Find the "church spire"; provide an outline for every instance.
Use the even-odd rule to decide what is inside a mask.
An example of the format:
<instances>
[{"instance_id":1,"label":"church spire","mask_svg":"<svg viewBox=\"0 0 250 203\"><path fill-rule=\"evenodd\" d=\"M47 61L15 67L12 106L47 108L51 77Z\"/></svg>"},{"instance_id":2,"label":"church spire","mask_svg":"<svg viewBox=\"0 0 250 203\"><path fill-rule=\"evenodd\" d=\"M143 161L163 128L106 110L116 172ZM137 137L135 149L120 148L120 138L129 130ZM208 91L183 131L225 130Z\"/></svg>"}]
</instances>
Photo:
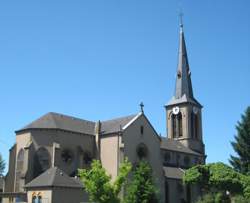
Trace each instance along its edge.
<instances>
[{"instance_id":1,"label":"church spire","mask_svg":"<svg viewBox=\"0 0 250 203\"><path fill-rule=\"evenodd\" d=\"M177 74L175 92L175 99L179 99L183 97L185 94L186 98L193 99L193 92L191 78L191 73L189 67L188 59L185 41L183 26L182 17L181 15L180 24L179 43L178 63Z\"/></svg>"}]
</instances>

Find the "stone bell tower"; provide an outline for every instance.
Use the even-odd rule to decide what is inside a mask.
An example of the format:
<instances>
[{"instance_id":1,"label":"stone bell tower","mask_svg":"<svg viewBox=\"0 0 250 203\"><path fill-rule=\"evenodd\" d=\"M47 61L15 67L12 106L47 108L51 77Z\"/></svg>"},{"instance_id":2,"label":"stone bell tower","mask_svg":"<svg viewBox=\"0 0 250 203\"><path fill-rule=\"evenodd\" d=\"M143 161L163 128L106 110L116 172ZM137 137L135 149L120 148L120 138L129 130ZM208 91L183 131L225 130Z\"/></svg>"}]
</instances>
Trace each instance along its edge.
<instances>
[{"instance_id":1,"label":"stone bell tower","mask_svg":"<svg viewBox=\"0 0 250 203\"><path fill-rule=\"evenodd\" d=\"M176 76L176 80L175 93L171 100L165 106L166 110L167 122L167 130L168 138L177 140L187 147L199 153L204 154L205 152L202 135L202 105L194 98L192 86L191 76L191 72L189 66L187 53L183 27L183 23L180 24L179 43L178 62L178 66Z\"/></svg>"}]
</instances>

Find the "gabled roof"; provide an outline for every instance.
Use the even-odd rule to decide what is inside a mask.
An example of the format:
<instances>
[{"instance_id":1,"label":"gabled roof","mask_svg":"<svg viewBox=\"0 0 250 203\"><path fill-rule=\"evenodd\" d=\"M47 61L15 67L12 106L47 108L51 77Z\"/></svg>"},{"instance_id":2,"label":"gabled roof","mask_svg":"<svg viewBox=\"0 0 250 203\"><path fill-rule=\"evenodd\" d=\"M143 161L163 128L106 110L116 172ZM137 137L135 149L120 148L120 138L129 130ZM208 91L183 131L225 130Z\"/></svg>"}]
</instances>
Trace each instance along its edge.
<instances>
[{"instance_id":1,"label":"gabled roof","mask_svg":"<svg viewBox=\"0 0 250 203\"><path fill-rule=\"evenodd\" d=\"M200 156L204 156L203 155L190 149L191 148L186 147L177 140L170 139L162 137L161 140L161 149L172 151L174 151L178 152L191 154Z\"/></svg>"},{"instance_id":2,"label":"gabled roof","mask_svg":"<svg viewBox=\"0 0 250 203\"><path fill-rule=\"evenodd\" d=\"M179 179L181 180L184 174L184 170L180 169L182 168L172 167L163 167L165 177L167 178L174 179Z\"/></svg>"},{"instance_id":3,"label":"gabled roof","mask_svg":"<svg viewBox=\"0 0 250 203\"><path fill-rule=\"evenodd\" d=\"M83 184L78 180L74 178L69 177L69 176L57 167L52 167L43 173L39 176L34 179L29 183L24 186L27 188L31 188L50 187L59 187L78 188L83 188Z\"/></svg>"},{"instance_id":4,"label":"gabled roof","mask_svg":"<svg viewBox=\"0 0 250 203\"><path fill-rule=\"evenodd\" d=\"M124 126L125 126L137 116L136 114L132 115L131 115L110 120L105 121L101 122L101 133L103 134L107 134L111 133L118 132L124 128Z\"/></svg>"},{"instance_id":5,"label":"gabled roof","mask_svg":"<svg viewBox=\"0 0 250 203\"><path fill-rule=\"evenodd\" d=\"M52 112L50 112L21 129L17 131L17 132L29 129L58 129L75 132L87 134L94 135L95 123L95 122L85 120L65 115Z\"/></svg>"}]
</instances>

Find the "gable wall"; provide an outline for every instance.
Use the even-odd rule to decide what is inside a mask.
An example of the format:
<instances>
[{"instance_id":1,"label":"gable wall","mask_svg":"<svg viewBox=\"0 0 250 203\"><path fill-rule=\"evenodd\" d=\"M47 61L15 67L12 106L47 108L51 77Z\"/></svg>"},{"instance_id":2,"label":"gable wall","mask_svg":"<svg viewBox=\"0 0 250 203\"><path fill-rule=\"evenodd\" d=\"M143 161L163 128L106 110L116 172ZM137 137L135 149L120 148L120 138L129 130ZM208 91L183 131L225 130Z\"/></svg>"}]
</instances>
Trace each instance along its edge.
<instances>
[{"instance_id":1,"label":"gable wall","mask_svg":"<svg viewBox=\"0 0 250 203\"><path fill-rule=\"evenodd\" d=\"M140 116L137 120L132 123L125 131L123 134L122 139L123 144L124 142L124 157L128 157L129 161L135 164L139 162L139 158L137 155L137 148L140 143L142 143L146 145L148 150L148 155L147 160L151 166L153 170L153 174L158 191L159 190L161 202L163 201L164 197L164 178L161 154L160 147L160 141L156 133L151 126L148 121L144 116ZM141 129L140 131L141 126L143 126L144 130L143 134L141 134Z\"/></svg>"}]
</instances>

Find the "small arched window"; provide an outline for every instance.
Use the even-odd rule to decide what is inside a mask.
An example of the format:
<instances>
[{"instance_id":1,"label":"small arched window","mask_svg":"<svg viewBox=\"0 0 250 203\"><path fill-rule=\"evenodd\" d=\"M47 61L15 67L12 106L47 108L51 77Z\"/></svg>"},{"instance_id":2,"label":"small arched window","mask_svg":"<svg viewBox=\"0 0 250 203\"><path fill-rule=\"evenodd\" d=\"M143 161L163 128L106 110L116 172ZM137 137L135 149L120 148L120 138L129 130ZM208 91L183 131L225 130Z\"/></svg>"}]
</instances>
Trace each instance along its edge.
<instances>
[{"instance_id":1,"label":"small arched window","mask_svg":"<svg viewBox=\"0 0 250 203\"><path fill-rule=\"evenodd\" d=\"M37 198L38 197L34 196L32 198L32 203L36 203L37 201L36 202Z\"/></svg>"}]
</instances>

